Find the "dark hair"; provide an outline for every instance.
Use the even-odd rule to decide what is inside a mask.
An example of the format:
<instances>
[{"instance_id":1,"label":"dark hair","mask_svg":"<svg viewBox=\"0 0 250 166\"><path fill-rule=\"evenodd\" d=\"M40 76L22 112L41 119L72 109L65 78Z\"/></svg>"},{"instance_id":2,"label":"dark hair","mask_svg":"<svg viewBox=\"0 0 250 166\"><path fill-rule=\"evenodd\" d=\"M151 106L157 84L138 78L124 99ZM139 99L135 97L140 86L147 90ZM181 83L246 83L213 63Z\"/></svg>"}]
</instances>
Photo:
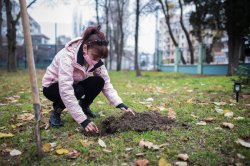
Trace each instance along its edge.
<instances>
[{"instance_id":1,"label":"dark hair","mask_svg":"<svg viewBox=\"0 0 250 166\"><path fill-rule=\"evenodd\" d=\"M108 56L108 49L107 45L108 41L106 40L105 35L104 33L100 31L101 27L100 25L96 26L90 26L84 31L83 36L83 44L86 44L88 48L92 48L95 49L100 57L101 58L107 58ZM104 43L105 44L100 44L100 43Z\"/></svg>"}]
</instances>

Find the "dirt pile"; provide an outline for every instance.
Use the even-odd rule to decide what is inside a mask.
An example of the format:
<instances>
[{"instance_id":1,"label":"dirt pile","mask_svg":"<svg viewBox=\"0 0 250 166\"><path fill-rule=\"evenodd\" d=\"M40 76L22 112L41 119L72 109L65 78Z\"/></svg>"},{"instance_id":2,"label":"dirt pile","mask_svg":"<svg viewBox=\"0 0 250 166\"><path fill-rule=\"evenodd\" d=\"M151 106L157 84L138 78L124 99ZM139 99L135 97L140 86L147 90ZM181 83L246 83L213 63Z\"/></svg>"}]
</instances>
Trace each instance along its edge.
<instances>
[{"instance_id":1,"label":"dirt pile","mask_svg":"<svg viewBox=\"0 0 250 166\"><path fill-rule=\"evenodd\" d=\"M102 120L102 125L101 129L102 133L112 134L113 133L118 132L127 131L131 130L140 132L144 131L155 130L162 130L166 131L170 129L173 125L174 124L174 120L170 119L166 116L161 115L159 112L155 111L146 111L148 112L139 113L135 113L135 117L133 114L129 113L124 113L122 116L118 117L109 117L103 121Z\"/></svg>"}]
</instances>

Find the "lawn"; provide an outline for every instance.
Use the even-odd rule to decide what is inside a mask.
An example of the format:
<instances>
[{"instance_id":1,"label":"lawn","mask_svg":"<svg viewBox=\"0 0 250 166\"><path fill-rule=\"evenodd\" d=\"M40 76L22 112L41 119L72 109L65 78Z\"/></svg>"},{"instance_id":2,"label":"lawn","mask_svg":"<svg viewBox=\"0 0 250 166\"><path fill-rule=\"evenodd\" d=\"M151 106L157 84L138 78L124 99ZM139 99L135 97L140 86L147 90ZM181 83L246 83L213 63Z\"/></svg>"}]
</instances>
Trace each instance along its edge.
<instances>
[{"instance_id":1,"label":"lawn","mask_svg":"<svg viewBox=\"0 0 250 166\"><path fill-rule=\"evenodd\" d=\"M171 112L176 112L176 126L172 127L169 131L151 131L141 132L129 131L117 133L111 135L87 137L83 135L81 127L73 120L67 111L63 112L64 127L59 129L49 128L45 130L46 123L48 120L51 109L51 103L40 93L42 108L42 112L41 135L45 150L43 158L38 162L35 155L36 149L34 134L34 123L31 94L27 71L19 71L16 73L8 73L0 70L0 133L9 133L8 137L4 136L0 137L0 165L125 165L134 165L137 160L144 159L148 160L150 165L174 165L183 160L178 157L178 154L187 154L189 158L185 162L189 165L250 165L250 148L242 146L237 140L240 139L248 145L250 141L250 100L249 95L242 96L237 104L234 97L232 77L220 76L203 76L161 72L143 72L143 77L135 77L135 72L110 72L111 81L125 103L137 112L157 110L163 115L167 115ZM97 118L92 120L98 125L106 118L110 116L120 116L123 112L115 108L107 102L106 98L101 94L95 100L91 107L92 110L102 115ZM142 140L151 142L155 145L166 145L157 150L147 148L139 146L139 142ZM70 152L74 151L73 155L65 154L59 155L57 153L59 149L65 149ZM41 81L44 71L39 69L38 74L38 82L41 91ZM15 149L21 151L21 155L13 156L9 155ZM100 139L105 143L106 149L100 146ZM228 123L223 125L224 121Z\"/></svg>"}]
</instances>

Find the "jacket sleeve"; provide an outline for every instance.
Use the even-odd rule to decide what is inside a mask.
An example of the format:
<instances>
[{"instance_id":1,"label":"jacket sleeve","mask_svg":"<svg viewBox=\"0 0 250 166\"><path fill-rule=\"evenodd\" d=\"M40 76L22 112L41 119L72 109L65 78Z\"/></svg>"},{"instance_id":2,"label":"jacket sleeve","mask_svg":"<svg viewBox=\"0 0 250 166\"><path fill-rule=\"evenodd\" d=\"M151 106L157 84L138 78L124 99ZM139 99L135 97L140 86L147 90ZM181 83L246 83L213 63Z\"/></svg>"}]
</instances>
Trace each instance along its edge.
<instances>
[{"instance_id":1,"label":"jacket sleeve","mask_svg":"<svg viewBox=\"0 0 250 166\"><path fill-rule=\"evenodd\" d=\"M66 54L68 53L64 53L60 58L59 63L59 74L58 76L59 90L61 98L65 106L75 121L80 124L81 123L87 119L87 116L83 113L82 109L78 103L78 101L74 94L73 83L74 82L73 77L73 71L74 69L72 65L72 59Z\"/></svg>"},{"instance_id":2,"label":"jacket sleeve","mask_svg":"<svg viewBox=\"0 0 250 166\"><path fill-rule=\"evenodd\" d=\"M104 80L105 82L104 87L102 91L103 93L112 105L117 106L122 103L122 101L117 92L113 87L113 86L110 81L110 76L109 78L108 72L105 66L103 65L98 69L100 70L96 69L99 71L96 71L96 75L97 75L101 76Z\"/></svg>"}]
</instances>

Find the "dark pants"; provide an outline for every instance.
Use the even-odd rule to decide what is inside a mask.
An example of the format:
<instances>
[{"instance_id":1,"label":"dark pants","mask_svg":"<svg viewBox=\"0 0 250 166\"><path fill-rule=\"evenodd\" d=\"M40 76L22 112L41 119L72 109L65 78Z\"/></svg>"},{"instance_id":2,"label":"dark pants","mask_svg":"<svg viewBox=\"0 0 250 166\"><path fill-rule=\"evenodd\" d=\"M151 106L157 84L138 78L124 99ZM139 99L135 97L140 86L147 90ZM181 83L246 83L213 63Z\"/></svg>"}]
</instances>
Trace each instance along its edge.
<instances>
[{"instance_id":1,"label":"dark pants","mask_svg":"<svg viewBox=\"0 0 250 166\"><path fill-rule=\"evenodd\" d=\"M85 79L85 80L73 85L74 92L77 99L78 100L82 100L83 105L81 106L84 107L88 107L93 101L103 88L104 84L104 79L99 76L95 76ZM59 88L58 83L55 83L51 85L51 86L43 88L43 93L46 98L53 102L53 105L54 109L57 108L65 109L65 106L63 102L59 93ZM85 97L82 99L83 95Z\"/></svg>"}]
</instances>

